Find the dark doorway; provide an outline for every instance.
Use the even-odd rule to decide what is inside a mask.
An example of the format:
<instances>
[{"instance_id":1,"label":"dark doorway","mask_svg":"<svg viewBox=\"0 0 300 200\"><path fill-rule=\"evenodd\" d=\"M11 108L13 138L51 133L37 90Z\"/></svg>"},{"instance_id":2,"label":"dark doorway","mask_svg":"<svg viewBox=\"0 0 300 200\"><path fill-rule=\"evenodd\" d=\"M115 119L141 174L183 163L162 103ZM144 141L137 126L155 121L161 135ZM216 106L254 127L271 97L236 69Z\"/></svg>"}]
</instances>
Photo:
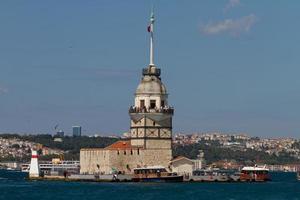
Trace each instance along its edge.
<instances>
[{"instance_id":1,"label":"dark doorway","mask_svg":"<svg viewBox=\"0 0 300 200\"><path fill-rule=\"evenodd\" d=\"M153 109L156 107L156 100L150 100L150 108Z\"/></svg>"},{"instance_id":2,"label":"dark doorway","mask_svg":"<svg viewBox=\"0 0 300 200\"><path fill-rule=\"evenodd\" d=\"M145 107L145 100L140 100L140 107L143 108Z\"/></svg>"}]
</instances>

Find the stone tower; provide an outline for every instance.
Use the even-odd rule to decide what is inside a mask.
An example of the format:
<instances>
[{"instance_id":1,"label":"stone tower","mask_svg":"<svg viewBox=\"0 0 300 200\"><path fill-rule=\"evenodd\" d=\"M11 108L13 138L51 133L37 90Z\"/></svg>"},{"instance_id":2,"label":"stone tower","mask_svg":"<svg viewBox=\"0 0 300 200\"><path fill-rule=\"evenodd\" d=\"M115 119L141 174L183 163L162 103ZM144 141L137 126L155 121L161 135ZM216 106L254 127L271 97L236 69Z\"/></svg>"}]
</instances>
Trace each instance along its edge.
<instances>
[{"instance_id":1,"label":"stone tower","mask_svg":"<svg viewBox=\"0 0 300 200\"><path fill-rule=\"evenodd\" d=\"M129 114L131 119L130 132L130 139L118 141L107 147L103 148L91 148L81 149L80 154L80 173L93 174L97 173L110 174L114 171L123 172L127 174L132 174L135 168L141 167L158 166L158 165L170 170L170 162L172 159L172 117L174 112L173 108L168 105L168 96L166 88L161 80L161 70L154 65L153 56L153 33L154 17L152 13L148 30L150 34L150 64L142 70L142 79L136 90L135 95L134 105L130 107Z\"/></svg>"},{"instance_id":2,"label":"stone tower","mask_svg":"<svg viewBox=\"0 0 300 200\"><path fill-rule=\"evenodd\" d=\"M129 113L131 120L130 132L131 146L140 147L144 149L167 149L171 150L172 136L172 118L174 111L174 109L168 105L168 96L166 88L161 80L161 70L154 65L153 54L153 36L154 16L152 12L150 22L148 28L148 32L150 32L150 65L142 70L142 78L140 84L139 84L135 93L135 97L134 106L130 107Z\"/></svg>"}]
</instances>

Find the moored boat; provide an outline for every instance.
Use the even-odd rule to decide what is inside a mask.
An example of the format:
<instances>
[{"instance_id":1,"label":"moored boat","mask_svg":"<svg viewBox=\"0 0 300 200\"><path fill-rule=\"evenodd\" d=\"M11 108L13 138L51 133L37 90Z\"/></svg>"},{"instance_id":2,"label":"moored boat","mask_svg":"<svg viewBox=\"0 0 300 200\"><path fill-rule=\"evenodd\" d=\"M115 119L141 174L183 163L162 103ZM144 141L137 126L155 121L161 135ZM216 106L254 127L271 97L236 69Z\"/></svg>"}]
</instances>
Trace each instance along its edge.
<instances>
[{"instance_id":1,"label":"moored boat","mask_svg":"<svg viewBox=\"0 0 300 200\"><path fill-rule=\"evenodd\" d=\"M173 173L169 173L164 167L160 166L150 166L152 167L135 168L134 170L134 174L132 180L134 182L181 182L183 181L183 177Z\"/></svg>"},{"instance_id":2,"label":"moored boat","mask_svg":"<svg viewBox=\"0 0 300 200\"><path fill-rule=\"evenodd\" d=\"M297 171L297 180L299 180L300 182L300 171Z\"/></svg>"},{"instance_id":3,"label":"moored boat","mask_svg":"<svg viewBox=\"0 0 300 200\"><path fill-rule=\"evenodd\" d=\"M235 182L239 182L240 181L241 173L242 172L235 172L231 174L230 173L230 177L229 175L231 181Z\"/></svg>"},{"instance_id":4,"label":"moored boat","mask_svg":"<svg viewBox=\"0 0 300 200\"><path fill-rule=\"evenodd\" d=\"M31 164L26 163L24 164L22 164L21 167L21 172L24 172L29 173L30 165Z\"/></svg>"},{"instance_id":5,"label":"moored boat","mask_svg":"<svg viewBox=\"0 0 300 200\"><path fill-rule=\"evenodd\" d=\"M79 174L80 168L80 162L78 161L69 161L53 159L52 161L42 161L39 163L39 167L43 175L62 175L66 172L69 174ZM30 164L26 163L27 164L22 164L21 169L22 172L26 172L28 173L30 169Z\"/></svg>"},{"instance_id":6,"label":"moored boat","mask_svg":"<svg viewBox=\"0 0 300 200\"><path fill-rule=\"evenodd\" d=\"M255 167L245 166L247 167L243 167L240 173L240 181L248 181L261 182L268 181L270 180L269 169L264 166L263 167L253 166Z\"/></svg>"},{"instance_id":7,"label":"moored boat","mask_svg":"<svg viewBox=\"0 0 300 200\"><path fill-rule=\"evenodd\" d=\"M218 170L213 170L207 169L209 170L197 170L193 171L193 175L191 176L189 180L191 181L208 182L227 182L231 180L228 173L224 171L217 169Z\"/></svg>"}]
</instances>

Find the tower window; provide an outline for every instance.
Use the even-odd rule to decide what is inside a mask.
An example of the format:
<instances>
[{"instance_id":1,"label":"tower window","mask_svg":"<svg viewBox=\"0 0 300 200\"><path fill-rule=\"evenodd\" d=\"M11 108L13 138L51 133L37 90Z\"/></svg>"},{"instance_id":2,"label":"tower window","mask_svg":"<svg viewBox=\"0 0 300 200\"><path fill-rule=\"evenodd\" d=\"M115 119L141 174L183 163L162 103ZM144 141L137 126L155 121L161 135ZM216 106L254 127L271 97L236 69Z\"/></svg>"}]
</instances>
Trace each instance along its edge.
<instances>
[{"instance_id":1,"label":"tower window","mask_svg":"<svg viewBox=\"0 0 300 200\"><path fill-rule=\"evenodd\" d=\"M150 108L153 109L156 107L156 100L150 100Z\"/></svg>"},{"instance_id":2,"label":"tower window","mask_svg":"<svg viewBox=\"0 0 300 200\"><path fill-rule=\"evenodd\" d=\"M140 107L143 108L145 107L145 100L140 100Z\"/></svg>"},{"instance_id":3,"label":"tower window","mask_svg":"<svg viewBox=\"0 0 300 200\"><path fill-rule=\"evenodd\" d=\"M137 150L137 154L139 155L139 147Z\"/></svg>"},{"instance_id":4,"label":"tower window","mask_svg":"<svg viewBox=\"0 0 300 200\"><path fill-rule=\"evenodd\" d=\"M161 107L164 107L165 105L165 101L163 99L161 102Z\"/></svg>"}]
</instances>

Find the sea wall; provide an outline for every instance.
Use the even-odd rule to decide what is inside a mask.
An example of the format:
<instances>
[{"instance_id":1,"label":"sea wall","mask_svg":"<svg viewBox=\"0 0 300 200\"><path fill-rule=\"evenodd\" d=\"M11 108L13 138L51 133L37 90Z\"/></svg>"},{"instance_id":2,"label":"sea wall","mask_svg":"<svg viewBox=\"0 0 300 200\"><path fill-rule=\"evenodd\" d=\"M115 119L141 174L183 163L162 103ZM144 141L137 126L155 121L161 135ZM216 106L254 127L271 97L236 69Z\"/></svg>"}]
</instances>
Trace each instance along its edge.
<instances>
[{"instance_id":1,"label":"sea wall","mask_svg":"<svg viewBox=\"0 0 300 200\"><path fill-rule=\"evenodd\" d=\"M81 149L80 154L80 165L81 167L80 172L83 174L92 174L99 173L110 174L113 170L123 172L126 174L130 174L133 173L133 169L137 167L160 165L169 168L170 161L172 157L172 153L171 149L131 149L121 150L93 149Z\"/></svg>"}]
</instances>

